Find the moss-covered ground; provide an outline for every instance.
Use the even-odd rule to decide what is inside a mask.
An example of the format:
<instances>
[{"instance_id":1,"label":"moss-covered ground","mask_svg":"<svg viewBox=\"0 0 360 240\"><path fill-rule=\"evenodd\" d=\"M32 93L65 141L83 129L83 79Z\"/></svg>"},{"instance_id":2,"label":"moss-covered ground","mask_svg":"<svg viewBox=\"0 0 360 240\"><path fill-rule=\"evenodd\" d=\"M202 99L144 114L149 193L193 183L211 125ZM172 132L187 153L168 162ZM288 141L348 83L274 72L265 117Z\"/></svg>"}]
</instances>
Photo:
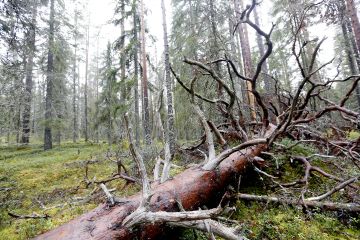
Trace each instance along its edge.
<instances>
[{"instance_id":1,"label":"moss-covered ground","mask_svg":"<svg viewBox=\"0 0 360 240\"><path fill-rule=\"evenodd\" d=\"M254 202L242 200L235 197L229 205L236 210L222 216L233 221L232 226L238 229L240 233L250 239L267 240L286 240L290 239L299 240L338 240L342 239L351 240L356 240L360 239L360 220L358 214L343 212L327 212L320 209L304 209L298 206L293 206L278 204ZM304 173L304 168L302 164L291 161L291 156L303 156L307 157L320 152L314 144L299 144L286 151L279 149L275 149L273 157L263 156L266 160L266 167L262 169L268 173L277 177L276 181L280 183L286 183L293 182L303 177ZM299 198L302 190L302 185L283 190L276 185L271 179L255 171L250 171L241 178L240 192L245 193L259 195L267 195L276 196L282 198ZM350 160L340 159L325 159L318 157L313 157L311 160L311 165L320 167L327 172L341 177L347 179L353 176L358 176L360 173L354 166ZM326 178L316 173L311 175L309 183L309 189L306 197L316 196L328 191L336 185L335 181ZM209 239L209 235L193 230L183 230L181 240ZM344 191L342 191L334 194L325 200L336 202L346 202L350 201ZM288 139L284 139L279 143L286 147L292 146L296 143ZM234 192L235 186L230 190Z\"/></svg>"},{"instance_id":2,"label":"moss-covered ground","mask_svg":"<svg viewBox=\"0 0 360 240\"><path fill-rule=\"evenodd\" d=\"M104 200L100 190L95 189L97 197L92 198L88 201L83 201L94 190L95 186L91 185L87 188L84 182L85 171L84 162L88 160L99 160L100 162L89 165L89 179L102 179L109 178L116 170L116 165L105 156L109 146L103 144L65 143L45 153L40 145L24 147L0 147L0 240L28 239L58 226L95 207ZM121 180L112 182L107 187L117 189L116 195L120 196L132 194L138 190L136 186L130 185L123 189L125 183ZM7 214L12 213L19 215L46 214L51 218L43 219L14 219Z\"/></svg>"},{"instance_id":3,"label":"moss-covered ground","mask_svg":"<svg viewBox=\"0 0 360 240\"><path fill-rule=\"evenodd\" d=\"M92 185L87 188L84 182L85 171L84 162L88 160L98 160L99 162L89 165L88 179L106 179L116 171L116 166L111 158L107 157L108 146L104 144L65 143L49 151L44 152L41 145L34 145L27 147L0 147L0 240L27 239L54 228L94 208L101 202L105 201L102 192ZM360 234L359 219L357 215L345 213L331 213L318 210L309 211L305 213L302 208L297 207L244 201L234 199L231 204L237 209L225 216L237 223L238 231L251 239L359 239ZM267 159L268 164L267 172L279 177L278 182L292 182L303 175L303 167L299 164L290 163L289 158L293 155L301 155L308 156L318 151L314 148L300 144L287 152L277 152L274 159ZM243 176L241 187L241 192L246 193L279 195L280 191L269 179L253 171L247 176ZM309 187L312 194L321 193L333 186L334 182L327 180L320 176L312 176ZM130 185L124 188L124 182L120 180L107 184L109 189L116 189L115 194L119 196L126 196L138 191L139 187L134 185ZM192 230L183 230L180 239L208 239L208 235ZM9 212L21 215L30 215L34 213L41 215L49 214L50 218L44 219L15 219L9 216ZM132 164L129 156L125 156L128 146L126 142L119 146L112 146L113 151L119 149L126 165L130 170ZM312 163L330 172L339 174L334 166L326 164L319 159L314 158ZM339 192L329 200L337 201L346 200ZM93 191L98 192L88 201L83 201ZM182 171L182 168L173 168L172 175ZM294 143L285 139L282 144L288 146ZM342 162L337 163L345 170L348 165ZM290 194L299 194L300 190L292 189ZM179 158L177 164L182 165Z\"/></svg>"}]
</instances>

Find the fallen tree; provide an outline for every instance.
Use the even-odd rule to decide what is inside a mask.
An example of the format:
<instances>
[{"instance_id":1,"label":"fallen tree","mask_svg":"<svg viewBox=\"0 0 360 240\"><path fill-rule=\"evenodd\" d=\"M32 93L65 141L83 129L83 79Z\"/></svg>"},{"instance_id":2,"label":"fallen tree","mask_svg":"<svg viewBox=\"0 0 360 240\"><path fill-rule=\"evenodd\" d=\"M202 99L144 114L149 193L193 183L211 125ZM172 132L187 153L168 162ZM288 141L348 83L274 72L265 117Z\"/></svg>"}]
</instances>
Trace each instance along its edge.
<instances>
[{"instance_id":1,"label":"fallen tree","mask_svg":"<svg viewBox=\"0 0 360 240\"><path fill-rule=\"evenodd\" d=\"M167 236L167 230L165 225L189 227L194 228L229 239L244 239L234 230L214 221L213 217L221 213L223 196L228 186L239 174L243 174L249 166L256 166L258 172L270 178L276 178L259 169L265 162L258 156L271 148L276 140L286 135L300 142L308 141L309 136L322 144L336 149L340 154L350 156L356 167L359 163L360 139L353 141L345 140L341 143L324 138L304 124L312 123L332 112L337 112L344 120L354 124L358 123L360 114L347 108L345 104L355 89L360 80L360 76L353 76L343 79L330 79L320 82L313 81L313 76L333 61L316 68L316 58L324 40L318 42L312 53L311 60L306 72L300 58L306 46L297 47L300 29L293 29L294 37L292 52L302 76L298 89L289 97L278 88L275 89L278 103L266 102L257 89L257 81L261 72L261 67L272 52L272 43L270 38L274 25L267 34L250 20L250 16L257 3L253 0L241 15L240 23L246 23L265 39L268 48L260 60L253 76L249 77L241 75L232 61L226 57L206 64L195 60L185 59L185 63L193 67L202 76L209 76L226 91L227 96L220 99L209 99L194 90L198 76L194 75L189 88L181 79L172 68L172 73L183 88L190 94L192 106L200 121L205 133L200 144L192 148L200 151L204 157L204 162L186 170L171 179L169 177L170 155L165 153L165 164L161 178L159 176L161 160L157 161L154 177L155 181L150 185L143 159L132 140L132 129L126 117L131 152L141 176L142 192L124 199L116 199L106 188L105 181L99 182L109 201L93 210L49 232L40 235L35 239L153 239ZM348 205L338 204L334 207L331 202L322 203L318 202L342 189L349 187L359 190L355 183L359 177L352 178L351 182L343 182L332 190L318 197L304 199L308 189L308 180L312 172L317 172L324 176L341 182L343 179L335 177L310 164L309 160L300 156L297 160L305 165L305 176L297 182L285 184L273 181L282 188L297 185L304 185L299 201L261 196L237 195L250 200L279 202L324 208L358 211L360 207L356 203ZM233 111L237 96L227 82L210 65L224 62L229 71L229 75L236 75L240 80L248 82L259 107L259 122L245 124ZM220 131L216 125L208 119L197 103L197 99L214 105L226 120L227 131ZM332 102L322 95L335 82L352 82L351 86L339 103ZM308 105L311 101L319 102L320 110L309 112ZM213 133L224 151L216 154ZM232 135L240 144L230 148L232 142L223 136ZM270 124L270 111L275 117L276 121ZM202 210L204 206L208 207L218 206L214 209ZM199 149L199 145L205 145L206 152ZM287 103L281 99L290 99ZM238 108L239 115L244 115ZM313 6L309 6L306 11Z\"/></svg>"},{"instance_id":2,"label":"fallen tree","mask_svg":"<svg viewBox=\"0 0 360 240\"><path fill-rule=\"evenodd\" d=\"M185 210L195 210L204 205L210 201L216 202L214 199L220 200L227 186L234 178L238 174L243 173L250 164L257 162L252 159L266 149L266 145L262 144L255 147L249 148L242 152L236 152L227 157L216 169L209 171L202 170L200 166L191 168L186 170L172 179L161 184L152 186L153 191L149 206L149 210L153 212L160 211L179 211L178 202L180 202ZM94 239L134 239L135 236L140 235L141 239L152 239L156 236L160 236L165 233L165 229L160 224L152 225L139 226L139 231L132 231L128 228L122 226L122 221L132 212L137 208L142 200L142 195L138 194L122 200L123 203L110 207L106 204L101 205L92 211L81 216L58 228L39 236L34 239L87 239L91 237Z\"/></svg>"}]
</instances>

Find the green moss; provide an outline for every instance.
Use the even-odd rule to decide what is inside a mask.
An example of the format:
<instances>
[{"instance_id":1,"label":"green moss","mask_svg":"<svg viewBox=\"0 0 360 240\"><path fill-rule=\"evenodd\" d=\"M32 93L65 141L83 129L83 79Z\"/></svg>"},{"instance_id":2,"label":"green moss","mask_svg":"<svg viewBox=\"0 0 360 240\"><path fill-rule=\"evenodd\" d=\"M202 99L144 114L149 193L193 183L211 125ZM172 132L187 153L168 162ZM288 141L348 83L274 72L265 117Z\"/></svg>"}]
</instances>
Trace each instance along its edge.
<instances>
[{"instance_id":1,"label":"green moss","mask_svg":"<svg viewBox=\"0 0 360 240\"><path fill-rule=\"evenodd\" d=\"M89 179L103 179L109 177L116 169L116 165L103 157L109 146L101 144L65 143L50 151L44 152L39 144L29 147L0 147L0 188L13 188L13 190L0 192L0 239L27 239L65 223L79 215L96 207L102 199L79 205L66 205L59 208L54 206L66 203L71 197L81 197L86 196L93 190L93 186L87 189L80 183L84 178L84 170L83 161L91 159L97 159L102 161L89 166ZM242 233L252 239L356 239L360 232L355 226L359 226L359 219L353 218L349 226L344 225L331 214L314 214L310 216L304 215L301 210L288 207L255 203L247 203L240 201L236 203L236 211L232 218L239 221ZM304 155L308 156L316 152L314 148L300 144L284 154L282 153L275 156L279 159L280 171L272 167L265 170L274 175L277 171L281 172L279 182L289 182L299 179L303 174L303 166L299 164L290 164L289 157L295 155ZM269 194L268 179L263 176L261 181L259 173L252 173L241 180L241 191L254 194ZM124 181L114 181L106 185L110 188L115 188L119 190L115 194L119 196L127 196L139 191L140 187L136 185L130 185L123 189ZM330 181L330 186L321 176L311 176L309 188L313 191L323 192L334 183ZM48 214L52 218L46 219L15 220L9 217L8 212L27 215L34 212L40 214ZM207 235L194 230L183 230L180 239L207 239ZM331 169L319 159L314 159L311 163L331 172ZM125 152L129 144L125 141L120 144L120 150ZM185 168L171 168L172 176L182 171ZM180 165L182 162L180 156L175 156L174 163ZM123 163L128 166L132 163L131 157L124 159ZM295 143L289 140L284 140L280 143L288 146ZM39 201L49 209L45 211L41 208ZM332 197L337 199L342 197L340 192ZM74 191L79 184L81 189Z\"/></svg>"},{"instance_id":2,"label":"green moss","mask_svg":"<svg viewBox=\"0 0 360 240\"><path fill-rule=\"evenodd\" d=\"M248 237L252 239L311 239L315 240L332 239L358 239L355 237L360 235L360 230L353 226L345 226L335 218L326 214L317 213L311 216L304 215L300 209L282 206L277 207L277 206L258 203L244 203L243 201L239 201L236 205L237 212L233 216L234 219L239 221L242 225L242 232Z\"/></svg>"},{"instance_id":3,"label":"green moss","mask_svg":"<svg viewBox=\"0 0 360 240\"><path fill-rule=\"evenodd\" d=\"M181 240L207 240L209 239L208 235L204 233L197 230L191 229L187 229L185 228L180 231L178 239Z\"/></svg>"},{"instance_id":4,"label":"green moss","mask_svg":"<svg viewBox=\"0 0 360 240\"><path fill-rule=\"evenodd\" d=\"M0 190L0 239L26 239L34 237L38 234L49 230L69 221L79 215L94 208L98 205L99 200L77 205L71 205L65 204L73 197L86 197L93 189L94 185L86 189L85 184L81 184L85 174L83 162L86 160L95 159L101 160L100 162L89 166L89 179L101 179L108 178L116 170L116 165L104 158L104 154L107 150L109 146L103 144L69 143L64 143L60 146L55 146L54 149L44 152L41 145L35 145L24 147L0 147L0 189L11 188L7 190ZM48 219L38 219L20 220L14 219L8 216L8 212L11 212L22 215L31 215L32 213L47 214L52 217ZM129 185L123 191L114 193L119 196L129 195L140 190L137 186ZM124 185L124 181L115 181L107 185L111 188L122 189ZM41 204L45 205L49 210L42 209ZM81 189L75 190L79 185Z\"/></svg>"},{"instance_id":5,"label":"green moss","mask_svg":"<svg viewBox=\"0 0 360 240\"><path fill-rule=\"evenodd\" d=\"M290 154L294 156L298 155L300 156L304 156L306 157L311 155L318 152L317 151L311 144L305 144L301 143L296 145L294 145L298 142L294 141L293 141L287 138L285 138L279 143L287 147L293 146L288 152L288 154Z\"/></svg>"},{"instance_id":6,"label":"green moss","mask_svg":"<svg viewBox=\"0 0 360 240\"><path fill-rule=\"evenodd\" d=\"M352 140L358 140L356 139L360 138L360 132L353 130L349 132L347 136L347 139Z\"/></svg>"},{"instance_id":7,"label":"green moss","mask_svg":"<svg viewBox=\"0 0 360 240\"><path fill-rule=\"evenodd\" d=\"M359 224L359 220L345 213L341 214L346 223L346 225L340 221L337 214L327 212L304 214L300 208L273 204L250 202L239 201L235 204L237 211L231 216L242 226L241 232L251 239L315 239L357 239L360 235ZM300 179L304 176L304 165L298 162L290 161L291 156L309 156L315 153L322 153L313 146L307 146L300 144L284 152L283 147L275 151L279 168L277 168L273 158L267 160L268 166L264 169L266 172L278 177L277 182L282 183L288 183L296 181ZM240 192L259 195L273 195L281 196L281 192L271 180L263 175L255 172L250 172L242 179ZM328 191L336 185L336 181L324 177L320 174L314 172L309 179L308 191L304 197L316 196ZM339 176L339 169L320 158L311 158L311 165L317 166L329 173ZM333 159L331 160L341 165L345 170L347 174L358 175L359 173L353 166L350 161L347 165L344 160ZM328 200L336 202L348 202L347 196L343 192L339 192L332 195ZM302 185L287 190L289 195L283 197L288 197L301 196ZM295 142L285 138L281 143L287 147L293 145Z\"/></svg>"}]
</instances>

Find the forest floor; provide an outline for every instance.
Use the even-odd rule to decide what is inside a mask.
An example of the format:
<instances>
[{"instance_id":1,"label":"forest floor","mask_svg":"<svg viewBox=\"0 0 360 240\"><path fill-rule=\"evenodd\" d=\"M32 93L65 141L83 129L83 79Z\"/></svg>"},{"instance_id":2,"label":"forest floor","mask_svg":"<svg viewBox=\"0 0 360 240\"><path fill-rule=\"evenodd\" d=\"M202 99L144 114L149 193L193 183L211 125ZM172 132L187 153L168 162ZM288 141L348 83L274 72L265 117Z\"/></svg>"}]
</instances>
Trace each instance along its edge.
<instances>
[{"instance_id":1,"label":"forest floor","mask_svg":"<svg viewBox=\"0 0 360 240\"><path fill-rule=\"evenodd\" d=\"M124 158L123 162L130 170L132 166L132 160L127 154L128 143L111 147L118 151L119 155L109 154L107 145L103 144L65 143L49 151L44 152L39 144L26 147L0 147L0 240L28 239L58 226L95 207L100 203L105 201L104 195L99 187L92 184L86 187L85 178L85 169L88 164L88 180L98 180L110 178L117 170L117 165L112 161L120 157ZM240 231L251 239L359 239L360 233L360 223L359 216L342 213L333 213L318 211L304 213L302 209L288 206L249 202L234 199L232 203L236 210L226 215L232 222L237 221ZM242 177L240 189L242 193L268 194L273 191L268 181L257 173L251 171L249 175ZM280 174L282 181L294 179L302 175L302 167L289 165L286 154L277 158L279 168L270 167L269 172L276 175L278 171L293 173L291 174ZM116 196L127 196L139 191L139 186L132 184L126 185L124 180L117 180L106 184L109 189L113 189ZM180 239L208 239L206 235L192 230L182 230ZM312 177L310 184L321 192L324 181L321 177ZM293 149L293 154L310 154L313 150L300 145ZM11 217L9 213L21 216L50 216L46 218L32 219L22 219ZM333 198L341 198L340 193ZM292 167L294 171L285 171ZM181 165L179 159L177 164Z\"/></svg>"}]
</instances>

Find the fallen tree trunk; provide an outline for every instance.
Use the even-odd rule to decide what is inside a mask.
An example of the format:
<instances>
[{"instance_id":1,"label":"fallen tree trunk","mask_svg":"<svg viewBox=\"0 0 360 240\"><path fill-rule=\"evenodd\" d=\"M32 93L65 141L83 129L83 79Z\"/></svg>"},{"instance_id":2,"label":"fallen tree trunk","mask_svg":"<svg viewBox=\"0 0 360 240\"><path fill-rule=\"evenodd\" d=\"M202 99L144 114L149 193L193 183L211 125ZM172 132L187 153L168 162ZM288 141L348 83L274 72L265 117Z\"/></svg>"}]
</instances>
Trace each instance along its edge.
<instances>
[{"instance_id":1,"label":"fallen tree trunk","mask_svg":"<svg viewBox=\"0 0 360 240\"><path fill-rule=\"evenodd\" d=\"M209 203L218 204L228 184L234 179L236 175L244 173L247 166L251 164L254 157L258 155L266 149L267 145L261 144L232 154L220 163L217 169L209 171L202 170L199 166L188 169L162 184L152 186L152 196L150 202L150 211L179 211L178 202L180 202L185 210L196 210L200 207ZM53 230L39 236L35 239L118 239L134 239L137 237L140 239L155 239L165 234L165 228L160 225L151 225L141 226L134 230L123 227L121 221L138 207L142 199L141 193L127 198L123 204L109 207L105 204L100 205L95 209Z\"/></svg>"}]
</instances>

